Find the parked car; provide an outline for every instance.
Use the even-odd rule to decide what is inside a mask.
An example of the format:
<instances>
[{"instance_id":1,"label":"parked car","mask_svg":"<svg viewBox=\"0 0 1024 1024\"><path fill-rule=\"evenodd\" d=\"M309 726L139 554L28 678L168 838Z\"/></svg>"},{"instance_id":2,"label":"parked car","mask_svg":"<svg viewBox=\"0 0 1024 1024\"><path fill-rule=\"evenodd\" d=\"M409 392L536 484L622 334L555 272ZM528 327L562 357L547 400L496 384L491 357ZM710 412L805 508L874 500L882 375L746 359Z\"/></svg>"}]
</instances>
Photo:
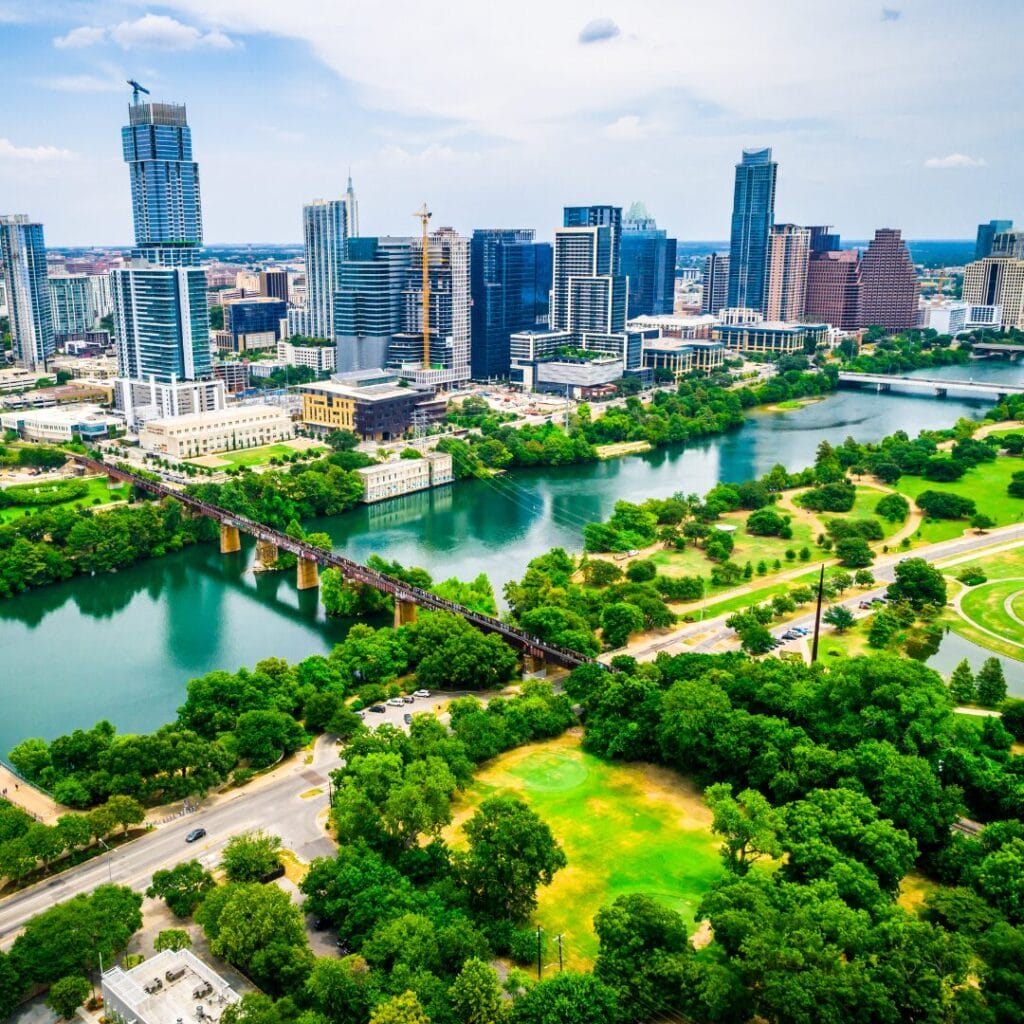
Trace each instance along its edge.
<instances>
[{"instance_id":1,"label":"parked car","mask_svg":"<svg viewBox=\"0 0 1024 1024\"><path fill-rule=\"evenodd\" d=\"M197 828L190 831L185 838L186 843L193 843L207 836L206 828Z\"/></svg>"},{"instance_id":2,"label":"parked car","mask_svg":"<svg viewBox=\"0 0 1024 1024\"><path fill-rule=\"evenodd\" d=\"M421 689L414 692L414 697L425 698L429 698L431 695L429 690Z\"/></svg>"},{"instance_id":3,"label":"parked car","mask_svg":"<svg viewBox=\"0 0 1024 1024\"><path fill-rule=\"evenodd\" d=\"M871 602L867 600L861 600L858 605L859 609L866 610L870 610L873 606Z\"/></svg>"},{"instance_id":4,"label":"parked car","mask_svg":"<svg viewBox=\"0 0 1024 1024\"><path fill-rule=\"evenodd\" d=\"M383 705L377 704L372 706L368 709L370 712L382 714L385 713L386 709Z\"/></svg>"},{"instance_id":5,"label":"parked car","mask_svg":"<svg viewBox=\"0 0 1024 1024\"><path fill-rule=\"evenodd\" d=\"M387 700L387 705L400 707L404 705L404 700L400 697L394 697Z\"/></svg>"},{"instance_id":6,"label":"parked car","mask_svg":"<svg viewBox=\"0 0 1024 1024\"><path fill-rule=\"evenodd\" d=\"M411 724L412 715L408 712L403 715L403 720L405 724Z\"/></svg>"},{"instance_id":7,"label":"parked car","mask_svg":"<svg viewBox=\"0 0 1024 1024\"><path fill-rule=\"evenodd\" d=\"M415 697L411 695L405 695L402 699L403 703L407 704L411 704L415 702Z\"/></svg>"}]
</instances>

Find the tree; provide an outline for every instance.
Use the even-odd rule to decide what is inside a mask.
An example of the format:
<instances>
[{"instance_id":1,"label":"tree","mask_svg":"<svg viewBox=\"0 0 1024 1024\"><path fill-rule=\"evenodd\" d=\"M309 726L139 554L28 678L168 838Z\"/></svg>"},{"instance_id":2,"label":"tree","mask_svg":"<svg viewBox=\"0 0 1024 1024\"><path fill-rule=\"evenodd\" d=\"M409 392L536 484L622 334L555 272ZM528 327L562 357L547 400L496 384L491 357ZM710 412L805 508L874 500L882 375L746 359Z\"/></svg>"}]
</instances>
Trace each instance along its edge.
<instances>
[{"instance_id":1,"label":"tree","mask_svg":"<svg viewBox=\"0 0 1024 1024\"><path fill-rule=\"evenodd\" d=\"M875 578L872 572L868 569L858 569L854 575L854 581L857 586L862 587L872 587L875 583Z\"/></svg>"},{"instance_id":2,"label":"tree","mask_svg":"<svg viewBox=\"0 0 1024 1024\"><path fill-rule=\"evenodd\" d=\"M915 500L919 508L928 516L932 518L951 519L965 518L974 515L976 510L975 502L971 499L949 492L927 490L920 493Z\"/></svg>"},{"instance_id":3,"label":"tree","mask_svg":"<svg viewBox=\"0 0 1024 1024\"><path fill-rule=\"evenodd\" d=\"M154 941L154 950L158 952L165 950L181 950L191 948L192 940L188 931L184 929L171 928L160 931Z\"/></svg>"},{"instance_id":4,"label":"tree","mask_svg":"<svg viewBox=\"0 0 1024 1024\"><path fill-rule=\"evenodd\" d=\"M468 842L468 850L458 858L458 869L475 905L496 918L516 920L524 920L536 907L536 891L540 884L549 885L555 873L568 864L565 855L546 823L535 814L524 801L512 796L498 796L485 799L464 829Z\"/></svg>"},{"instance_id":5,"label":"tree","mask_svg":"<svg viewBox=\"0 0 1024 1024\"><path fill-rule=\"evenodd\" d=\"M302 727L291 715L281 711L265 710L244 711L238 718L235 729L236 748L240 757L249 760L254 768L264 767L273 763L283 755L298 749L305 741L305 733Z\"/></svg>"},{"instance_id":6,"label":"tree","mask_svg":"<svg viewBox=\"0 0 1024 1024\"><path fill-rule=\"evenodd\" d=\"M954 669L950 676L949 685L950 695L957 705L974 703L977 698L977 689L975 679L967 659L963 659Z\"/></svg>"},{"instance_id":7,"label":"tree","mask_svg":"<svg viewBox=\"0 0 1024 1024\"><path fill-rule=\"evenodd\" d=\"M643 615L636 606L623 602L616 602L606 606L601 613L601 624L603 637L606 645L610 648L618 648L626 645L631 634L641 631L644 624Z\"/></svg>"},{"instance_id":8,"label":"tree","mask_svg":"<svg viewBox=\"0 0 1024 1024\"><path fill-rule=\"evenodd\" d=\"M970 525L975 531L982 532L992 529L996 526L995 520L991 517L983 513L975 513L970 520Z\"/></svg>"},{"instance_id":9,"label":"tree","mask_svg":"<svg viewBox=\"0 0 1024 1024\"><path fill-rule=\"evenodd\" d=\"M190 916L206 895L216 884L211 873L205 869L198 860L191 860L179 864L172 869L159 870L154 873L151 884L145 894L150 898L163 898L173 913L182 918Z\"/></svg>"},{"instance_id":10,"label":"tree","mask_svg":"<svg viewBox=\"0 0 1024 1024\"><path fill-rule=\"evenodd\" d=\"M281 840L279 836L258 830L238 834L232 837L225 846L222 857L222 866L229 881L236 882L259 882L277 869L280 864L279 851L281 847Z\"/></svg>"},{"instance_id":11,"label":"tree","mask_svg":"<svg viewBox=\"0 0 1024 1024\"><path fill-rule=\"evenodd\" d=\"M834 627L837 633L841 634L845 632L854 625L855 621L853 613L844 605L832 605L825 612L822 617L824 622Z\"/></svg>"},{"instance_id":12,"label":"tree","mask_svg":"<svg viewBox=\"0 0 1024 1024\"><path fill-rule=\"evenodd\" d=\"M876 514L892 522L903 522L909 513L909 503L901 494L891 493L881 497L875 507Z\"/></svg>"},{"instance_id":13,"label":"tree","mask_svg":"<svg viewBox=\"0 0 1024 1024\"><path fill-rule=\"evenodd\" d=\"M749 654L756 655L764 654L773 649L773 638L769 630L752 616L746 615L736 627L736 632L743 650Z\"/></svg>"},{"instance_id":14,"label":"tree","mask_svg":"<svg viewBox=\"0 0 1024 1024\"><path fill-rule=\"evenodd\" d=\"M976 677L977 700L979 704L989 707L995 707L1005 700L1007 693L1007 687L1001 662L995 657L989 657L984 662Z\"/></svg>"},{"instance_id":15,"label":"tree","mask_svg":"<svg viewBox=\"0 0 1024 1024\"><path fill-rule=\"evenodd\" d=\"M513 1005L510 1017L512 1024L606 1024L617 1019L617 1005L614 991L592 974L564 971L526 991ZM641 1008L634 1008L638 1016L646 1011Z\"/></svg>"},{"instance_id":16,"label":"tree","mask_svg":"<svg viewBox=\"0 0 1024 1024\"><path fill-rule=\"evenodd\" d=\"M358 435L349 430L336 429L328 433L325 439L328 445L336 452L345 452L354 450L360 442Z\"/></svg>"},{"instance_id":17,"label":"tree","mask_svg":"<svg viewBox=\"0 0 1024 1024\"><path fill-rule=\"evenodd\" d=\"M727 868L737 874L746 874L751 864L764 857L778 858L783 850L777 836L782 821L764 796L755 790L748 789L733 797L731 784L719 783L706 788L704 797L713 814L712 831L725 839L720 851L723 862Z\"/></svg>"},{"instance_id":18,"label":"tree","mask_svg":"<svg viewBox=\"0 0 1024 1024\"><path fill-rule=\"evenodd\" d=\"M463 1024L496 1024L504 1018L504 1006L501 991L495 971L483 961L477 958L469 958L465 963L449 990L449 999L456 1018Z\"/></svg>"},{"instance_id":19,"label":"tree","mask_svg":"<svg viewBox=\"0 0 1024 1024\"><path fill-rule=\"evenodd\" d=\"M947 592L946 583L941 572L921 557L905 558L894 567L895 581L887 588L886 597L892 603L905 601L917 612L928 603L942 608L947 603Z\"/></svg>"},{"instance_id":20,"label":"tree","mask_svg":"<svg viewBox=\"0 0 1024 1024\"><path fill-rule=\"evenodd\" d=\"M70 1020L75 1016L77 1010L89 996L91 989L89 981L83 975L70 975L59 979L52 984L46 998L46 1003L60 1017Z\"/></svg>"},{"instance_id":21,"label":"tree","mask_svg":"<svg viewBox=\"0 0 1024 1024\"><path fill-rule=\"evenodd\" d=\"M126 835L130 825L142 823L145 819L145 809L140 802L128 796L116 795L110 797L106 802L105 806L115 820L122 828Z\"/></svg>"},{"instance_id":22,"label":"tree","mask_svg":"<svg viewBox=\"0 0 1024 1024\"><path fill-rule=\"evenodd\" d=\"M857 569L867 567L873 562L874 554L866 540L861 537L850 536L839 540L835 546L835 553L845 567Z\"/></svg>"},{"instance_id":23,"label":"tree","mask_svg":"<svg viewBox=\"0 0 1024 1024\"><path fill-rule=\"evenodd\" d=\"M323 957L317 959L306 982L305 990L315 1008L334 1024L363 1024L368 1018L378 985L377 979L369 970L365 960L358 956L349 956L341 960Z\"/></svg>"},{"instance_id":24,"label":"tree","mask_svg":"<svg viewBox=\"0 0 1024 1024\"><path fill-rule=\"evenodd\" d=\"M403 993L379 1004L370 1016L369 1024L430 1024L430 1021L423 1009L417 996L413 991L408 990Z\"/></svg>"}]
</instances>

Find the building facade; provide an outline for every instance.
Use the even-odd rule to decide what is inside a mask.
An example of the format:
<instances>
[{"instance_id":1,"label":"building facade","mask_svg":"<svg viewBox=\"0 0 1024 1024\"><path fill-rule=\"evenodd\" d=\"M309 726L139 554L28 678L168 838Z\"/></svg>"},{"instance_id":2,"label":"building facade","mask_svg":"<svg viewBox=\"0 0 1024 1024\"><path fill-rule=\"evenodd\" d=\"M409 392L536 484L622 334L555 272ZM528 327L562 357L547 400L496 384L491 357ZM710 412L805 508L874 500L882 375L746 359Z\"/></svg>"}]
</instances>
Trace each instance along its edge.
<instances>
[{"instance_id":1,"label":"building facade","mask_svg":"<svg viewBox=\"0 0 1024 1024\"><path fill-rule=\"evenodd\" d=\"M278 407L266 405L247 405L168 418L148 420L139 433L140 446L146 451L177 458L196 458L204 455L274 444L294 437L295 428L290 416Z\"/></svg>"},{"instance_id":2,"label":"building facade","mask_svg":"<svg viewBox=\"0 0 1024 1024\"><path fill-rule=\"evenodd\" d=\"M668 237L666 230L658 230L655 222L641 203L634 203L622 221L621 252L621 272L628 280L628 300L627 315L630 320L636 316L671 314L674 308L675 272L677 244L676 239Z\"/></svg>"},{"instance_id":3,"label":"building facade","mask_svg":"<svg viewBox=\"0 0 1024 1024\"><path fill-rule=\"evenodd\" d=\"M552 278L552 246L546 243L535 243L533 229L476 229L470 242L471 336L471 372L474 379L483 380L508 377L510 370L510 353L509 340L512 333L547 325L549 296Z\"/></svg>"},{"instance_id":4,"label":"building facade","mask_svg":"<svg viewBox=\"0 0 1024 1024\"><path fill-rule=\"evenodd\" d=\"M810 229L792 224L773 225L769 241L765 313L767 320L790 322L801 320L805 313L808 266L810 251Z\"/></svg>"},{"instance_id":5,"label":"building facade","mask_svg":"<svg viewBox=\"0 0 1024 1024\"><path fill-rule=\"evenodd\" d=\"M704 267L701 313L711 315L717 315L718 311L728 306L729 272L729 253L712 253L706 257Z\"/></svg>"},{"instance_id":6,"label":"building facade","mask_svg":"<svg viewBox=\"0 0 1024 1024\"><path fill-rule=\"evenodd\" d=\"M287 318L287 303L279 299L260 296L235 300L224 304L224 329L231 337L231 347L234 352L244 352L250 349L275 347L281 335L281 322Z\"/></svg>"},{"instance_id":7,"label":"building facade","mask_svg":"<svg viewBox=\"0 0 1024 1024\"><path fill-rule=\"evenodd\" d=\"M859 250L854 249L838 251L826 251L812 254L808 264L805 315L808 320L825 322L838 329L845 331L854 331L859 327L861 279Z\"/></svg>"},{"instance_id":8,"label":"building facade","mask_svg":"<svg viewBox=\"0 0 1024 1024\"><path fill-rule=\"evenodd\" d=\"M762 321L748 324L723 324L715 329L715 340L722 342L729 349L737 352L782 355L812 352L818 345L827 343L829 336L828 324L797 324Z\"/></svg>"},{"instance_id":9,"label":"building facade","mask_svg":"<svg viewBox=\"0 0 1024 1024\"><path fill-rule=\"evenodd\" d=\"M331 380L302 386L302 422L316 432L325 434L335 430L350 430L364 440L389 441L400 438L421 419L424 426L437 418L438 410L432 392L397 385L394 376L383 375L374 383L364 383L356 379L350 382ZM418 416L422 406L422 416Z\"/></svg>"},{"instance_id":10,"label":"building facade","mask_svg":"<svg viewBox=\"0 0 1024 1024\"><path fill-rule=\"evenodd\" d=\"M919 308L917 326L923 329L931 329L936 331L941 335L947 335L954 337L967 329L971 308L970 304L963 302L952 301L924 305Z\"/></svg>"},{"instance_id":11,"label":"building facade","mask_svg":"<svg viewBox=\"0 0 1024 1024\"><path fill-rule=\"evenodd\" d=\"M995 235L1001 233L1010 231L1013 227L1013 220L992 220L986 224L980 224L977 229L975 260L981 260L991 255Z\"/></svg>"},{"instance_id":12,"label":"building facade","mask_svg":"<svg viewBox=\"0 0 1024 1024\"><path fill-rule=\"evenodd\" d=\"M319 374L329 372L333 372L336 368L336 348L331 345L304 344L298 339L294 338L290 340L282 340L277 343L277 357L279 361L291 366L304 366Z\"/></svg>"},{"instance_id":13,"label":"building facade","mask_svg":"<svg viewBox=\"0 0 1024 1024\"><path fill-rule=\"evenodd\" d=\"M728 306L764 309L769 236L773 224L778 163L773 161L771 148L744 150L740 163L736 164L730 246Z\"/></svg>"},{"instance_id":14,"label":"building facade","mask_svg":"<svg viewBox=\"0 0 1024 1024\"><path fill-rule=\"evenodd\" d=\"M348 232L347 205L345 200L321 200L314 201L303 206L303 230L307 295L306 306L309 317L309 333L315 337L334 340L335 335L335 295L341 285L342 267L345 261Z\"/></svg>"},{"instance_id":15,"label":"building facade","mask_svg":"<svg viewBox=\"0 0 1024 1024\"><path fill-rule=\"evenodd\" d=\"M286 270L280 269L268 269L259 272L258 280L259 294L265 297L279 299L287 304L289 298L288 275Z\"/></svg>"},{"instance_id":16,"label":"building facade","mask_svg":"<svg viewBox=\"0 0 1024 1024\"><path fill-rule=\"evenodd\" d=\"M17 366L31 370L44 369L47 361L55 352L53 316L47 273L47 264L43 225L31 222L26 215L0 216L0 256L3 260L5 288L12 339L12 355Z\"/></svg>"},{"instance_id":17,"label":"building facade","mask_svg":"<svg viewBox=\"0 0 1024 1024\"><path fill-rule=\"evenodd\" d=\"M1011 328L1024 329L1024 260L1001 257L988 257L970 264L965 269L962 293L962 300L973 306L1001 306L1001 329Z\"/></svg>"},{"instance_id":18,"label":"building facade","mask_svg":"<svg viewBox=\"0 0 1024 1024\"><path fill-rule=\"evenodd\" d=\"M861 285L859 325L863 327L882 326L889 334L912 328L916 325L919 294L919 283L917 273L908 249L898 229L878 229L864 254L861 263Z\"/></svg>"},{"instance_id":19,"label":"building facade","mask_svg":"<svg viewBox=\"0 0 1024 1024\"><path fill-rule=\"evenodd\" d=\"M1024 259L1024 230L1006 230L995 234L993 238L991 256L1006 257L1017 259Z\"/></svg>"},{"instance_id":20,"label":"building facade","mask_svg":"<svg viewBox=\"0 0 1024 1024\"><path fill-rule=\"evenodd\" d=\"M364 486L363 502L371 503L451 483L453 479L453 460L450 454L432 451L417 459L394 458L377 465L359 468L355 471L363 478Z\"/></svg>"}]
</instances>

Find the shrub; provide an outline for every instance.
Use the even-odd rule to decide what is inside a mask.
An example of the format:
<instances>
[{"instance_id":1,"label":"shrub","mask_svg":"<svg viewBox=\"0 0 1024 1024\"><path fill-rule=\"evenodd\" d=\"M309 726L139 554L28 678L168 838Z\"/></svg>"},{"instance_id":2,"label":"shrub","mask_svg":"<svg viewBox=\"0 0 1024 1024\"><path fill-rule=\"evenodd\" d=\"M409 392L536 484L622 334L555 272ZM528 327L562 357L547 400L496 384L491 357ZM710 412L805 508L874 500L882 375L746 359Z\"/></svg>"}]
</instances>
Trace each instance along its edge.
<instances>
[{"instance_id":1,"label":"shrub","mask_svg":"<svg viewBox=\"0 0 1024 1024\"><path fill-rule=\"evenodd\" d=\"M949 492L926 490L916 498L916 504L928 517L943 519L958 519L974 515L976 509L974 501L968 498Z\"/></svg>"},{"instance_id":2,"label":"shrub","mask_svg":"<svg viewBox=\"0 0 1024 1024\"><path fill-rule=\"evenodd\" d=\"M847 512L851 510L855 502L856 492L854 485L845 480L816 486L807 491L796 499L802 507L817 511Z\"/></svg>"}]
</instances>

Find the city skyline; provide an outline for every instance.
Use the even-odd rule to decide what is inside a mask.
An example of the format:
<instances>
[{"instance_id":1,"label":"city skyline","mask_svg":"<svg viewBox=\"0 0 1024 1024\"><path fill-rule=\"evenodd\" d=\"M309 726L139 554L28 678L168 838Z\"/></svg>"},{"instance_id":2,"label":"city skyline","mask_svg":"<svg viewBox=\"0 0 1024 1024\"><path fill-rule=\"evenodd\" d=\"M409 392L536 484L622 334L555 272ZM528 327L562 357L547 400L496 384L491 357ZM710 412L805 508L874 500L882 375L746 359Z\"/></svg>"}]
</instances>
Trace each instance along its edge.
<instances>
[{"instance_id":1,"label":"city skyline","mask_svg":"<svg viewBox=\"0 0 1024 1024\"><path fill-rule=\"evenodd\" d=\"M1003 0L980 4L958 30L958 60L949 62L942 22L924 2L837 12L798 2L772 11L738 0L731 11L686 10L651 2L601 10L570 2L535 19L522 7L481 17L464 4L425 16L412 9L399 18L370 11L321 11L316 4L181 0L152 9L125 3L63 5L7 3L0 9L11 58L0 73L12 102L0 144L0 184L9 209L45 223L51 246L131 244L131 211L123 196L124 168L108 134L111 123L122 124L130 94L126 78L139 78L159 99L186 103L201 165L207 243L300 241L302 205L317 196L342 197L350 166L363 204L363 234L410 234L411 212L428 196L437 221L467 233L478 227L534 226L543 241L554 211L567 203L644 201L669 235L685 240L727 238L731 202L730 171L740 148L771 146L780 165L776 219L798 223L834 223L846 238L869 238L878 225L895 225L911 238L969 238L984 220L1016 217L1014 70L986 59L992 38L1011 33L1024 14ZM788 60L752 62L764 48L780 54L783 41ZM812 76L797 58L802 47L815 64ZM420 59L447 50L459 59ZM812 56L842 51L844 62ZM557 67L557 89L544 70Z\"/></svg>"}]
</instances>

